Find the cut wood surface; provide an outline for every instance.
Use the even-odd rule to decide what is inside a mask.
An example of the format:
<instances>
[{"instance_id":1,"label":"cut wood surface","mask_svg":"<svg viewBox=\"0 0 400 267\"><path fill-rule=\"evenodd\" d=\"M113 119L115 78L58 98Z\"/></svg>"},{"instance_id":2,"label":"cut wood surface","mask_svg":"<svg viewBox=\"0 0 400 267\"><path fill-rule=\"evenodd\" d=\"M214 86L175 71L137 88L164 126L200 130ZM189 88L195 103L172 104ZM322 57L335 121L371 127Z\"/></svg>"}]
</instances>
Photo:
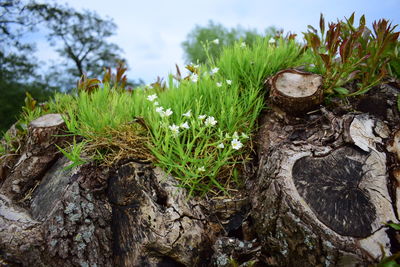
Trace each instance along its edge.
<instances>
[{"instance_id":1,"label":"cut wood surface","mask_svg":"<svg viewBox=\"0 0 400 267\"><path fill-rule=\"evenodd\" d=\"M270 91L270 96L273 103L288 112L295 115L299 115L316 107L322 102L323 98L322 78L320 75L293 69L286 70L282 70L267 80L267 85Z\"/></svg>"}]
</instances>

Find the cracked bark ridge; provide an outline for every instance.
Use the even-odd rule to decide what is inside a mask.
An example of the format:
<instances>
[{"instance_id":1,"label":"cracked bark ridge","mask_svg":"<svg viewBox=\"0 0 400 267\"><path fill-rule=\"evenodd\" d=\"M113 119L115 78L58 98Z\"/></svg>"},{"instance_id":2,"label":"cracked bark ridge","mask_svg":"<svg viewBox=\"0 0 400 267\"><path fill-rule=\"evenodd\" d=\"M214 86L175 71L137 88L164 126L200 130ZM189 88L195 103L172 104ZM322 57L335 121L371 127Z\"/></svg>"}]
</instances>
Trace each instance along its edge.
<instances>
[{"instance_id":1,"label":"cracked bark ridge","mask_svg":"<svg viewBox=\"0 0 400 267\"><path fill-rule=\"evenodd\" d=\"M265 82L270 90L270 97L273 103L287 112L293 115L300 115L316 107L322 103L323 98L322 77L319 75L294 69L286 69L288 70L283 70L277 73Z\"/></svg>"},{"instance_id":2,"label":"cracked bark ridge","mask_svg":"<svg viewBox=\"0 0 400 267\"><path fill-rule=\"evenodd\" d=\"M383 223L390 221L399 222L395 212L396 204L390 192L390 178L387 171L387 152L383 140L389 136L391 131L383 121L365 114L348 114L340 118L324 109L318 114L311 115L302 123L289 123L277 117L274 111L267 112L263 121L268 121L268 125L261 126L259 145L260 168L251 193L253 208L250 215L253 219L256 231L261 243L261 255L263 262L272 266L363 266L378 262L382 256L382 248L386 255L390 255L397 250ZM270 140L270 136L275 136L275 140Z\"/></svg>"},{"instance_id":3,"label":"cracked bark ridge","mask_svg":"<svg viewBox=\"0 0 400 267\"><path fill-rule=\"evenodd\" d=\"M104 192L93 193L91 189L82 187L81 184L90 173L96 172L96 177L106 176L106 171L98 167L95 170L89 166L84 166L71 170L65 170L65 167L72 163L65 158L60 158L46 173L33 193L29 207L24 208L17 202L11 200L4 195L0 194L0 256L6 263L27 266L112 266L111 237L111 209Z\"/></svg>"},{"instance_id":4,"label":"cracked bark ridge","mask_svg":"<svg viewBox=\"0 0 400 267\"><path fill-rule=\"evenodd\" d=\"M120 167L114 175L110 177L108 192L109 199L112 204L112 222L114 265L119 266L165 266L162 264L176 264L171 266L206 266L209 255L205 255L211 245L208 235L207 224L199 206L195 204L194 200L188 198L184 190L178 188L176 180L172 177L167 175L158 169L152 169L150 165L133 162L128 162Z\"/></svg>"},{"instance_id":5,"label":"cracked bark ridge","mask_svg":"<svg viewBox=\"0 0 400 267\"><path fill-rule=\"evenodd\" d=\"M214 266L221 267L229 267L233 265L230 259L235 259L236 262L242 264L239 266L261 266L253 264L261 264L258 260L260 254L261 248L256 241L256 239L252 241L244 241L237 238L225 237L219 237L213 245L213 249L215 252L212 257L212 262Z\"/></svg>"},{"instance_id":6,"label":"cracked bark ridge","mask_svg":"<svg viewBox=\"0 0 400 267\"><path fill-rule=\"evenodd\" d=\"M396 187L394 191L396 198L397 214L399 217L400 213L400 129L393 134L393 137L391 141L388 145L388 149L392 154L392 159L395 163L393 167L392 167L390 171L392 176L393 177L395 182L394 183Z\"/></svg>"},{"instance_id":7,"label":"cracked bark ridge","mask_svg":"<svg viewBox=\"0 0 400 267\"><path fill-rule=\"evenodd\" d=\"M241 194L237 194L230 197L225 197L221 199L212 199L208 201L206 205L202 205L202 209L204 213L208 219L210 224L215 230L215 232L219 232L226 235L230 236L234 236L239 229L243 223L247 219L250 207L249 199Z\"/></svg>"}]
</instances>

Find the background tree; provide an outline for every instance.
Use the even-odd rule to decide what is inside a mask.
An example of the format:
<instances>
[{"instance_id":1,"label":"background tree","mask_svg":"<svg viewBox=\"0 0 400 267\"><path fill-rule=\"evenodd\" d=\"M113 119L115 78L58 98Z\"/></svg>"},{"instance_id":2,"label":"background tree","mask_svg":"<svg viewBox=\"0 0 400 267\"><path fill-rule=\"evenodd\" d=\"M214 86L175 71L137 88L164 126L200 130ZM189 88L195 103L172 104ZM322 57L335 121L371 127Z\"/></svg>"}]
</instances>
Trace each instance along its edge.
<instances>
[{"instance_id":1,"label":"background tree","mask_svg":"<svg viewBox=\"0 0 400 267\"><path fill-rule=\"evenodd\" d=\"M72 8L65 6L33 3L27 7L30 11L42 18L49 32L48 39L52 45L57 47L56 50L62 58L66 59L69 64L67 71L75 80L85 74L89 77L99 77L104 71L104 67L114 67L120 62L126 62L120 55L122 52L118 45L108 42L107 38L115 34L117 26L111 19L103 19L95 12L87 10L79 12Z\"/></svg>"},{"instance_id":2,"label":"background tree","mask_svg":"<svg viewBox=\"0 0 400 267\"><path fill-rule=\"evenodd\" d=\"M47 99L53 92L56 88L50 87L41 82L40 76L37 72L38 67L37 60L33 55L35 51L35 45L21 41L26 32L35 30L39 21L25 8L23 1L13 0L9 1L4 1L0 3L0 94L0 133L8 129L16 120L25 97L25 92L30 92L39 102Z\"/></svg>"},{"instance_id":3,"label":"background tree","mask_svg":"<svg viewBox=\"0 0 400 267\"><path fill-rule=\"evenodd\" d=\"M187 40L182 43L182 46L184 50L184 56L187 63L194 62L204 63L207 62L207 56L204 50L204 44L207 42L211 42L209 49L210 56L214 58L218 57L222 50L222 46L231 45L236 41L242 40L242 41L251 46L258 36L270 35L274 35L277 33L277 29L273 27L270 27L265 30L264 34L260 33L255 29L245 29L240 26L229 29L220 24L210 21L209 21L207 26L202 26L196 25L194 29L187 35ZM215 40L219 40L214 43L212 42Z\"/></svg>"},{"instance_id":4,"label":"background tree","mask_svg":"<svg viewBox=\"0 0 400 267\"><path fill-rule=\"evenodd\" d=\"M29 56L35 51L35 47L31 44L21 42L20 40L25 32L34 30L37 22L29 16L29 12L24 8L24 4L20 1L16 0L10 0L8 1L0 2L0 71L0 77L2 81L6 80L25 80L31 77L35 73L35 69L37 66L35 58Z\"/></svg>"},{"instance_id":5,"label":"background tree","mask_svg":"<svg viewBox=\"0 0 400 267\"><path fill-rule=\"evenodd\" d=\"M0 2L0 128L0 133L8 129L11 124L15 122L25 97L26 90L39 102L47 100L56 90L68 90L76 86L77 81L84 73L89 77L101 77L106 67L114 68L120 62L127 63L120 55L122 51L117 45L106 40L116 32L116 24L110 19L101 17L96 13L88 10L78 11L70 7L51 3L41 3L25 0L6 0ZM35 32L35 30L47 32L50 44L54 46L61 57L66 60L64 65L58 62L46 70L37 63L38 59L34 57L35 48L34 44L24 41L27 32ZM137 85L137 82L127 80L128 85Z\"/></svg>"}]
</instances>

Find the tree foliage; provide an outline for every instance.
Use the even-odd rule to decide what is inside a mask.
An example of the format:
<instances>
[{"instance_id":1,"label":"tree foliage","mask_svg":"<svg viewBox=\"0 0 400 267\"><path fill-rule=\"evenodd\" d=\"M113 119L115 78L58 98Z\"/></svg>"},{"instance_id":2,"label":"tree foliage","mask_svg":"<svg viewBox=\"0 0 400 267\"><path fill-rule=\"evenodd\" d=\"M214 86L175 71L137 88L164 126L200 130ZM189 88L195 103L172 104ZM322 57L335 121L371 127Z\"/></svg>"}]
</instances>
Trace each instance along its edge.
<instances>
[{"instance_id":1,"label":"tree foliage","mask_svg":"<svg viewBox=\"0 0 400 267\"><path fill-rule=\"evenodd\" d=\"M48 38L51 44L58 47L56 49L60 56L73 63L73 66L68 69L68 72L75 77L80 77L84 74L93 77L99 77L103 72L105 67L115 67L119 62L124 61L119 55L123 52L118 45L108 42L107 38L115 34L117 26L111 19L104 19L95 12L89 10L85 10L81 12L67 6L32 3L26 7L32 12L42 18L44 23L49 31Z\"/></svg>"},{"instance_id":2,"label":"tree foliage","mask_svg":"<svg viewBox=\"0 0 400 267\"><path fill-rule=\"evenodd\" d=\"M220 24L210 21L209 21L207 26L202 26L196 25L194 29L187 35L187 40L182 43L185 55L185 59L187 63L194 62L204 63L207 62L207 56L204 47L208 42L210 45L209 50L209 54L212 58L216 58L220 55L223 46L231 45L236 41L242 40L247 45L252 45L256 39L257 36L270 35L274 35L277 33L277 29L273 27L270 27L266 29L264 34L259 33L256 29L245 29L240 26L229 29Z\"/></svg>"},{"instance_id":3,"label":"tree foliage","mask_svg":"<svg viewBox=\"0 0 400 267\"><path fill-rule=\"evenodd\" d=\"M36 71L38 67L37 60L33 55L35 51L35 46L28 43L24 43L21 39L26 32L35 30L38 21L35 17L29 16L30 12L25 7L23 1L13 0L0 2L0 96L0 133L10 127L15 121L25 97L25 92L28 91L36 98L43 102L51 93L45 85L39 81L39 77Z\"/></svg>"},{"instance_id":4,"label":"tree foliage","mask_svg":"<svg viewBox=\"0 0 400 267\"><path fill-rule=\"evenodd\" d=\"M0 132L6 130L16 119L24 100L26 90L38 101L43 101L50 97L55 90L64 89L69 89L76 86L76 81L84 74L93 77L100 77L106 67L114 67L120 62L126 62L119 55L122 51L117 45L109 42L108 38L116 32L116 24L110 19L101 17L96 13L88 10L78 11L67 6L50 3L39 3L33 0L5 0L0 2L0 127ZM44 73L39 73L40 65L34 55L36 49L34 44L27 42L26 33L34 33L37 29L48 33L48 39L62 58L66 60L66 64L59 64L49 69Z\"/></svg>"},{"instance_id":5,"label":"tree foliage","mask_svg":"<svg viewBox=\"0 0 400 267\"><path fill-rule=\"evenodd\" d=\"M31 44L21 42L20 39L25 32L34 30L37 21L29 16L27 11L24 7L23 1L15 0L7 0L9 1L0 2L0 79L2 80L6 79L11 80L19 79L18 80L30 78L37 66L35 58L31 56L35 49L35 47Z\"/></svg>"}]
</instances>

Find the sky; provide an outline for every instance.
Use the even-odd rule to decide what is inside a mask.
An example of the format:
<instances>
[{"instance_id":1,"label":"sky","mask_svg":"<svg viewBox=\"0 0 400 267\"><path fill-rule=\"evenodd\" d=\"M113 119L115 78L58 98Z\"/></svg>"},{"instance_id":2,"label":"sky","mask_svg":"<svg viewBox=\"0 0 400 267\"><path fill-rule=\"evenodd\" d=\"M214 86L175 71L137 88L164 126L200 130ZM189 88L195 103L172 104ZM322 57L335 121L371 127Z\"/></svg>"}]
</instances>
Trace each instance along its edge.
<instances>
[{"instance_id":1,"label":"sky","mask_svg":"<svg viewBox=\"0 0 400 267\"><path fill-rule=\"evenodd\" d=\"M186 40L187 34L197 25L206 26L210 19L229 28L240 25L245 28L256 29L263 32L269 25L299 34L307 29L307 25L318 26L320 13L324 14L326 22L334 21L338 18L342 19L350 16L352 12L356 12L356 21L362 14L366 15L367 25L371 26L372 22L381 18L385 18L391 20L393 24L400 24L400 0L381 0L377 1L365 0L280 0L205 0L193 1L171 0L166 1L161 0L70 0L62 1L58 3L65 3L78 10L88 9L96 11L99 15L113 19L118 27L116 34L108 40L119 45L124 51L123 56L127 61L130 68L126 75L131 79L142 79L147 83L153 82L157 76L165 77L175 70L175 64L184 67L184 57L181 43ZM48 45L44 37L37 39L38 57L42 60L57 60L57 55Z\"/></svg>"}]
</instances>

